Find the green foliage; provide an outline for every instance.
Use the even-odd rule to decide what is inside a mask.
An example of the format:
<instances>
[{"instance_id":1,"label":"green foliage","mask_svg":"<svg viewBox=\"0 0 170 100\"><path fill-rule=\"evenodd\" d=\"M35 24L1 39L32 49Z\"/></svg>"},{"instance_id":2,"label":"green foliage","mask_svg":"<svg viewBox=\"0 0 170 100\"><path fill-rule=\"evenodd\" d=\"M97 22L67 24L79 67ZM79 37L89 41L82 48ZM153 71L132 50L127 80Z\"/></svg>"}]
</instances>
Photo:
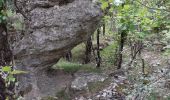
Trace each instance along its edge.
<instances>
[{"instance_id":1,"label":"green foliage","mask_svg":"<svg viewBox=\"0 0 170 100\"><path fill-rule=\"evenodd\" d=\"M8 19L8 18L13 16L17 14L12 10L12 8L7 7L10 6L6 4L13 2L12 3L14 2L10 0L0 0L0 23L4 23L8 26L6 27L11 27L11 26L18 30L21 30L23 28L23 24L21 20L19 19L20 20L15 20L11 21L14 23L11 23Z\"/></svg>"},{"instance_id":2,"label":"green foliage","mask_svg":"<svg viewBox=\"0 0 170 100\"><path fill-rule=\"evenodd\" d=\"M170 49L168 49L164 51L163 54L165 56L169 56L170 54Z\"/></svg>"},{"instance_id":3,"label":"green foliage","mask_svg":"<svg viewBox=\"0 0 170 100\"><path fill-rule=\"evenodd\" d=\"M72 57L73 55L72 60L74 62L81 62L79 63L83 62L84 56L85 52L84 54L85 50L85 45L86 44L82 43L78 45L71 50L72 52Z\"/></svg>"},{"instance_id":4,"label":"green foliage","mask_svg":"<svg viewBox=\"0 0 170 100\"><path fill-rule=\"evenodd\" d=\"M19 74L26 74L27 72L26 71L14 70L13 71L12 66L5 66L0 69L0 74L4 80L5 82L5 86L8 90L8 88L11 84L14 85L15 84L16 86L15 82L16 84L16 77L14 77L14 75ZM14 95L12 96L17 98L15 94L12 94ZM7 98L6 100L10 100L8 98L9 98L7 94Z\"/></svg>"},{"instance_id":5,"label":"green foliage","mask_svg":"<svg viewBox=\"0 0 170 100\"><path fill-rule=\"evenodd\" d=\"M52 68L54 68L61 69L68 73L73 73L79 70L82 65L77 63L73 63L65 61L61 61L59 62L54 66L57 66Z\"/></svg>"},{"instance_id":6,"label":"green foliage","mask_svg":"<svg viewBox=\"0 0 170 100\"><path fill-rule=\"evenodd\" d=\"M17 70L12 70L12 66L4 66L4 68L3 66L1 70L0 68L0 73L4 76L6 76L4 78L6 83L8 83L5 85L9 85L11 81L12 82L15 82L16 79L15 79L14 75L19 74L24 74L28 72Z\"/></svg>"},{"instance_id":7,"label":"green foliage","mask_svg":"<svg viewBox=\"0 0 170 100\"><path fill-rule=\"evenodd\" d=\"M142 5L144 2L145 1L137 0L139 1L127 0L100 0L100 1L102 5L102 9L106 9L108 6L108 4L111 4L110 10L109 10L113 15L115 18L117 29L119 29L119 31L126 31L128 34L128 38L130 38L134 40L143 40L148 36L146 35L151 34L151 31L156 27L160 27L165 26L167 30L167 26L169 28L170 23L168 17L167 17L169 13L168 13L163 10L158 10L160 9L157 3L158 2L147 2L146 6ZM161 7L165 7L168 9L169 6L169 2L168 1ZM147 7L148 5L152 5L151 8ZM152 8L154 9L151 9Z\"/></svg>"},{"instance_id":8,"label":"green foliage","mask_svg":"<svg viewBox=\"0 0 170 100\"><path fill-rule=\"evenodd\" d=\"M115 43L113 43L107 47L105 48L103 48L105 49L101 51L101 54L103 61L106 63L105 66L106 64L113 65L115 61L115 56L114 56L116 51L117 45L118 47L117 43L113 42Z\"/></svg>"},{"instance_id":9,"label":"green foliage","mask_svg":"<svg viewBox=\"0 0 170 100\"><path fill-rule=\"evenodd\" d=\"M125 30L129 33L129 37L133 37L134 39L134 37L138 39L144 39L146 35L151 29L151 25L152 27L153 22L150 18L150 14L148 10L149 9L147 9L143 7L139 7L138 5L130 4L124 4L123 8L122 5L120 8L118 5L117 10L118 10L117 19L118 28L120 31Z\"/></svg>"},{"instance_id":10,"label":"green foliage","mask_svg":"<svg viewBox=\"0 0 170 100\"><path fill-rule=\"evenodd\" d=\"M15 82L15 79L12 73L12 71L11 66L6 66L2 67L2 72L7 73L8 73L6 77L5 78L5 82L8 84L10 84L10 82Z\"/></svg>"},{"instance_id":11,"label":"green foliage","mask_svg":"<svg viewBox=\"0 0 170 100\"><path fill-rule=\"evenodd\" d=\"M102 10L104 10L110 6L108 5L114 1L112 0L100 0L100 1L102 5L101 6Z\"/></svg>"},{"instance_id":12,"label":"green foliage","mask_svg":"<svg viewBox=\"0 0 170 100\"><path fill-rule=\"evenodd\" d=\"M57 64L52 67L54 69L59 69L65 71L63 72L71 73L71 74L76 72L80 70L87 72L94 72L98 73L102 71L100 69L96 69L96 68L90 65L86 64L83 65L78 63L69 62L64 60L60 60Z\"/></svg>"},{"instance_id":13,"label":"green foliage","mask_svg":"<svg viewBox=\"0 0 170 100\"><path fill-rule=\"evenodd\" d=\"M4 4L4 0L0 0L0 6L1 8Z\"/></svg>"},{"instance_id":14,"label":"green foliage","mask_svg":"<svg viewBox=\"0 0 170 100\"><path fill-rule=\"evenodd\" d=\"M0 23L5 23L7 18L6 11L5 7L4 9L5 5L5 0L0 0Z\"/></svg>"},{"instance_id":15,"label":"green foliage","mask_svg":"<svg viewBox=\"0 0 170 100\"><path fill-rule=\"evenodd\" d=\"M169 95L166 99L166 100L170 100L170 96Z\"/></svg>"}]
</instances>

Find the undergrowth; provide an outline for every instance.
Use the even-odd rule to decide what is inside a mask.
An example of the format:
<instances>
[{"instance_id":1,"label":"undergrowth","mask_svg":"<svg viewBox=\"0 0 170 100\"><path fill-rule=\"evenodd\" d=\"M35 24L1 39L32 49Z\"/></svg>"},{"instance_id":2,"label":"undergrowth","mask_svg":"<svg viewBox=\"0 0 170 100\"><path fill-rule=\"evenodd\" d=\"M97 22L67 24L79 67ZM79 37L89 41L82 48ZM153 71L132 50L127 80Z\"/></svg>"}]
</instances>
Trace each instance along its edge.
<instances>
[{"instance_id":1,"label":"undergrowth","mask_svg":"<svg viewBox=\"0 0 170 100\"><path fill-rule=\"evenodd\" d=\"M93 66L89 64L82 64L78 63L70 62L64 60L60 60L57 64L52 67L54 69L58 69L62 70L67 73L74 73L78 71L93 72L100 73L101 71L101 69L97 69Z\"/></svg>"}]
</instances>

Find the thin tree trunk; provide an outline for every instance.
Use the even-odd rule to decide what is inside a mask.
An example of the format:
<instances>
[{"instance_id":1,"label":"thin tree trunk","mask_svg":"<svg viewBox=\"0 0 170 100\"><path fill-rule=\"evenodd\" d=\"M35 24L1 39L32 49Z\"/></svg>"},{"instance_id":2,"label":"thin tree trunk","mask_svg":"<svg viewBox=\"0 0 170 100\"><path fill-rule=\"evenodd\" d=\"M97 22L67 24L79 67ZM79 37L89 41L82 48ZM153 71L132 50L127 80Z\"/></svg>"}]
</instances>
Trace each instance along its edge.
<instances>
[{"instance_id":1,"label":"thin tree trunk","mask_svg":"<svg viewBox=\"0 0 170 100\"><path fill-rule=\"evenodd\" d=\"M99 40L100 36L100 32L101 33L100 29L97 29L97 66L95 67L99 68L101 64L100 49L99 45L100 47L100 38Z\"/></svg>"},{"instance_id":2,"label":"thin tree trunk","mask_svg":"<svg viewBox=\"0 0 170 100\"><path fill-rule=\"evenodd\" d=\"M144 76L145 74L145 62L143 58L141 58L142 62L142 72Z\"/></svg>"},{"instance_id":3,"label":"thin tree trunk","mask_svg":"<svg viewBox=\"0 0 170 100\"><path fill-rule=\"evenodd\" d=\"M129 64L127 65L131 66L131 65L136 58L137 54L140 56L141 54L141 50L143 49L143 45L142 41L138 41L134 43L134 46L131 42L131 60Z\"/></svg>"},{"instance_id":4,"label":"thin tree trunk","mask_svg":"<svg viewBox=\"0 0 170 100\"><path fill-rule=\"evenodd\" d=\"M65 55L67 56L65 56L67 61L71 61L72 57L72 55L71 50Z\"/></svg>"},{"instance_id":5,"label":"thin tree trunk","mask_svg":"<svg viewBox=\"0 0 170 100\"><path fill-rule=\"evenodd\" d=\"M117 65L117 69L120 69L122 66L122 53L125 41L127 33L125 32L127 31L122 31L120 34L120 41L119 45L118 56Z\"/></svg>"},{"instance_id":6,"label":"thin tree trunk","mask_svg":"<svg viewBox=\"0 0 170 100\"><path fill-rule=\"evenodd\" d=\"M103 24L103 37L105 34L105 29L106 31L105 25L105 21Z\"/></svg>"}]
</instances>

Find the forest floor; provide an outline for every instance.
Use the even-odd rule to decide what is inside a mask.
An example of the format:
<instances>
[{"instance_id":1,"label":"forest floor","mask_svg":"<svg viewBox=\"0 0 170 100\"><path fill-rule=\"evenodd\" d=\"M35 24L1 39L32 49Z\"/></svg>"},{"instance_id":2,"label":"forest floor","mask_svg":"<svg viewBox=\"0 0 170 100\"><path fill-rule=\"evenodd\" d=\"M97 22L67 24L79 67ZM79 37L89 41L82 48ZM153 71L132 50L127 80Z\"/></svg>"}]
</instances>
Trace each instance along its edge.
<instances>
[{"instance_id":1,"label":"forest floor","mask_svg":"<svg viewBox=\"0 0 170 100\"><path fill-rule=\"evenodd\" d=\"M114 46L115 45L110 45L106 47L101 51L101 55L103 59L102 62L101 69L97 69L93 66L95 66L95 57L91 57L91 62L88 64L82 64L84 59L85 45L81 44L72 50L73 56L71 63L64 63L62 62L66 62L63 58L58 64L61 66L67 66L63 68L65 69L65 71L69 73L74 74L78 72L85 71L91 73L91 72L95 73L98 72L103 74L108 75L108 77L105 81L101 82L97 82L91 83L88 84L88 90L82 92L78 91L78 93L72 92L74 93L70 93L73 91L64 91L60 92L59 98L61 98L58 100L170 100L170 56L167 55L166 52L162 52L157 50L157 47L146 47L142 50L141 57L137 57L133 62L131 66L128 66L128 65L130 61L130 49L127 47L124 48L123 55L123 60L122 69L118 70L114 67L112 59L113 60L115 58L112 58L114 52L111 51ZM141 58L144 59L144 67L141 59ZM73 81L76 77L75 77L71 80ZM69 97L73 99L71 99L67 98ZM102 41L102 43L104 42L106 41Z\"/></svg>"}]
</instances>

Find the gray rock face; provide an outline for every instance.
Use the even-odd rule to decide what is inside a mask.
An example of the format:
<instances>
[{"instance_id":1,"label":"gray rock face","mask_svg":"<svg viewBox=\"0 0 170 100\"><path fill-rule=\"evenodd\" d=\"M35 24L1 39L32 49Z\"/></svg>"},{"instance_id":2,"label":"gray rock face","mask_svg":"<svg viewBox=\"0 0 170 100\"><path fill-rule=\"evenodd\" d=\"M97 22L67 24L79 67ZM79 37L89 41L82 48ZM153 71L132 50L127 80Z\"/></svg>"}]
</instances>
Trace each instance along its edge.
<instances>
[{"instance_id":1,"label":"gray rock face","mask_svg":"<svg viewBox=\"0 0 170 100\"><path fill-rule=\"evenodd\" d=\"M30 20L27 24L26 29L27 30L22 37L22 38L14 43L13 44L14 47L13 52L16 61L17 69L22 70L28 71L29 73L25 75L19 76L19 82L20 86L19 90L27 91L29 94L33 94L31 98L24 100L33 100L34 97L38 97L42 95L49 95L50 92L51 95L56 94L49 91L55 89L48 89L48 94L40 89L49 88L48 83L46 87L43 82L40 82L40 80L46 81L50 80L51 84L58 84L53 81L55 76L48 77L46 73L49 67L56 63L60 58L64 54L78 44L84 41L94 32L98 25L102 17L102 13L99 6L91 0L20 0L20 3L18 4L23 11L27 12L26 14ZM25 91L24 94L28 94ZM29 91L26 89L29 88ZM45 77L45 79L42 78ZM41 86L41 88L38 87Z\"/></svg>"},{"instance_id":2,"label":"gray rock face","mask_svg":"<svg viewBox=\"0 0 170 100\"><path fill-rule=\"evenodd\" d=\"M73 81L71 85L71 88L74 90L87 90L88 88L88 83L95 82L101 82L105 81L108 77L105 75L93 73L81 73L79 76L79 74L74 77L76 77Z\"/></svg>"}]
</instances>

